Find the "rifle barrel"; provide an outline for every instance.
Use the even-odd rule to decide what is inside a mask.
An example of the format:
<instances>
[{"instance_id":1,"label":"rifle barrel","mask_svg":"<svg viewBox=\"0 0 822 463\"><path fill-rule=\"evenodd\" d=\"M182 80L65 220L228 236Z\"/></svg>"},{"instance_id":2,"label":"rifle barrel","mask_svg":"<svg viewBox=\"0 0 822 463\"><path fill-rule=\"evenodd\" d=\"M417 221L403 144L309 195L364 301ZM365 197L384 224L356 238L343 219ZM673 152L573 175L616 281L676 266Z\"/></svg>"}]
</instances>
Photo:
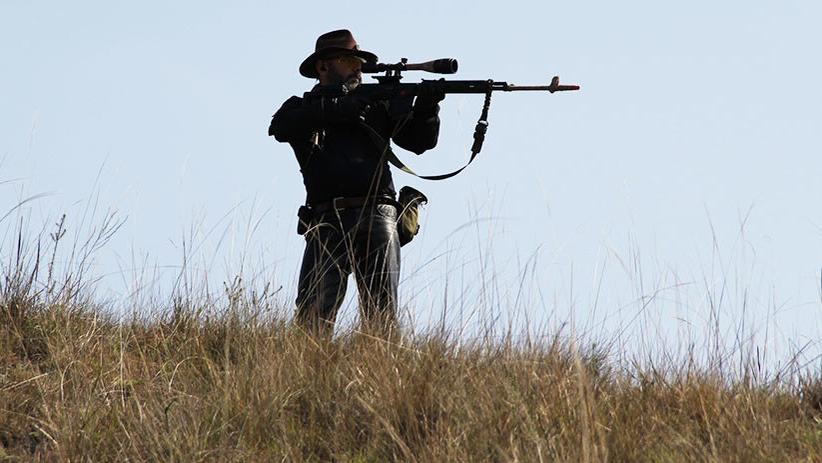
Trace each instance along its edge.
<instances>
[{"instance_id":1,"label":"rifle barrel","mask_svg":"<svg viewBox=\"0 0 822 463\"><path fill-rule=\"evenodd\" d=\"M552 93L558 91L575 91L580 89L580 86L576 85L563 85L535 86L521 86L510 84L503 91L548 91Z\"/></svg>"},{"instance_id":2,"label":"rifle barrel","mask_svg":"<svg viewBox=\"0 0 822 463\"><path fill-rule=\"evenodd\" d=\"M446 80L432 81L427 82L439 83L441 89L448 93L485 93L489 88L494 91L547 91L551 93L559 91L575 91L580 89L580 85L569 85L559 84L559 76L554 76L551 81L551 85L529 86L519 86L505 82L495 82L491 80L483 81L479 80L471 81L450 81Z\"/></svg>"}]
</instances>

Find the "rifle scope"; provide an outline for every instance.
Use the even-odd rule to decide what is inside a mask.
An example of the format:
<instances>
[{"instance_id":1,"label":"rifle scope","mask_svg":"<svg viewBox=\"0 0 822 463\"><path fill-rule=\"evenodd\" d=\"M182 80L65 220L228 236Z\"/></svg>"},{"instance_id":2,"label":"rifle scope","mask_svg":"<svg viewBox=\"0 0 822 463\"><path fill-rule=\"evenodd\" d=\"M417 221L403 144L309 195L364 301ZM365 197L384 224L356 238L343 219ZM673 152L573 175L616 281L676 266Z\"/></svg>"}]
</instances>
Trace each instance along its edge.
<instances>
[{"instance_id":1,"label":"rifle scope","mask_svg":"<svg viewBox=\"0 0 822 463\"><path fill-rule=\"evenodd\" d=\"M445 58L433 60L421 63L408 63L406 58L402 58L400 62L395 64L375 63L362 63L361 72L366 73L393 72L417 70L440 74L453 74L457 72L458 68L458 60L451 58Z\"/></svg>"}]
</instances>

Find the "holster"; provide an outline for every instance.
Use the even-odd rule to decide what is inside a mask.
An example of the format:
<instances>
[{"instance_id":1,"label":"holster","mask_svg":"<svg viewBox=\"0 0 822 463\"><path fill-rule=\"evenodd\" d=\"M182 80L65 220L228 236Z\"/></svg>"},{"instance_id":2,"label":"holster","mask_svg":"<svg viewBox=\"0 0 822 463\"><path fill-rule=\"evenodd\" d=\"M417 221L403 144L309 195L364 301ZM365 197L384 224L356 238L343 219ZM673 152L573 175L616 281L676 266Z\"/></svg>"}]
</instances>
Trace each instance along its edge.
<instances>
[{"instance_id":1,"label":"holster","mask_svg":"<svg viewBox=\"0 0 822 463\"><path fill-rule=\"evenodd\" d=\"M408 186L405 186L399 190L398 200L399 208L398 214L397 227L399 237L400 245L403 246L411 241L418 233L420 228L419 215L420 205L428 203L428 198L420 191Z\"/></svg>"}]
</instances>

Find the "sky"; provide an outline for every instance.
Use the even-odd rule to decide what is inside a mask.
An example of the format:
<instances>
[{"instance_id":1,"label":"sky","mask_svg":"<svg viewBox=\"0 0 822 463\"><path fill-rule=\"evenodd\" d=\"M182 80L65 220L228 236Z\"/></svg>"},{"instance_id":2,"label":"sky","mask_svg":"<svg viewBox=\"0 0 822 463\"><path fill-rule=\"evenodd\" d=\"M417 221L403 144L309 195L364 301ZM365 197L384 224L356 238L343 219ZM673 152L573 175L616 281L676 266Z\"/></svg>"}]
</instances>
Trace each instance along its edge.
<instances>
[{"instance_id":1,"label":"sky","mask_svg":"<svg viewBox=\"0 0 822 463\"><path fill-rule=\"evenodd\" d=\"M519 328L569 330L619 341L642 353L656 342L708 345L711 331L725 338L748 332L747 347L765 346L776 357L805 345L809 362L820 350L820 271L822 267L822 181L822 62L817 58L822 4L813 1L573 2L378 2L30 2L5 0L0 7L0 218L0 256L6 261L11 252L10 230L23 218L32 237L65 214L68 231L77 236L90 233L111 212L124 224L92 260L101 294L121 304L146 282L167 289L185 261L188 270L217 288L239 272L255 283L271 282L286 306L292 304L303 239L295 234L297 209L305 194L291 147L265 136L270 117L284 100L307 90L314 84L296 71L323 31L350 28L361 46L387 62L453 57L460 61L457 79L492 79L522 85L548 84L552 75L583 87L578 93L496 93L492 100L487 139L479 159L454 180L428 183L395 171L395 185L413 185L428 194L421 235L403 250L402 302L404 314L414 326L430 326L445 318L449 326L470 333L486 318ZM480 95L449 95L442 104L440 145L420 156L396 150L411 167L424 175L450 171L467 161L472 131L483 102ZM342 319L356 319L352 284ZM405 83L433 76L408 72Z\"/></svg>"}]
</instances>

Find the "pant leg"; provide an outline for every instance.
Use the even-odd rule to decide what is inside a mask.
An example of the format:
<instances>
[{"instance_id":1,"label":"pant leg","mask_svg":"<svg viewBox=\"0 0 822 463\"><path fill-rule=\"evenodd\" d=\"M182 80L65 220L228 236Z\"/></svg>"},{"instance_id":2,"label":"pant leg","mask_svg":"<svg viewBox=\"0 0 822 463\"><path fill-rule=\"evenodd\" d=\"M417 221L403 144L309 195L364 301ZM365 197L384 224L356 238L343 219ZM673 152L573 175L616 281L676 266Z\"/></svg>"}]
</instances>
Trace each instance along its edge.
<instances>
[{"instance_id":1,"label":"pant leg","mask_svg":"<svg viewBox=\"0 0 822 463\"><path fill-rule=\"evenodd\" d=\"M346 290L348 276L351 272L351 262L344 237L337 226L329 223L322 223L306 234L306 245L303 257L298 284L296 322L305 329L316 334L333 334L333 329L338 310L342 303Z\"/></svg>"},{"instance_id":2,"label":"pant leg","mask_svg":"<svg viewBox=\"0 0 822 463\"><path fill-rule=\"evenodd\" d=\"M353 241L354 269L358 286L362 324L366 327L381 330L395 326L397 322L397 298L400 269L400 245L396 226L397 212L395 206L380 204L364 214L357 227Z\"/></svg>"}]
</instances>

